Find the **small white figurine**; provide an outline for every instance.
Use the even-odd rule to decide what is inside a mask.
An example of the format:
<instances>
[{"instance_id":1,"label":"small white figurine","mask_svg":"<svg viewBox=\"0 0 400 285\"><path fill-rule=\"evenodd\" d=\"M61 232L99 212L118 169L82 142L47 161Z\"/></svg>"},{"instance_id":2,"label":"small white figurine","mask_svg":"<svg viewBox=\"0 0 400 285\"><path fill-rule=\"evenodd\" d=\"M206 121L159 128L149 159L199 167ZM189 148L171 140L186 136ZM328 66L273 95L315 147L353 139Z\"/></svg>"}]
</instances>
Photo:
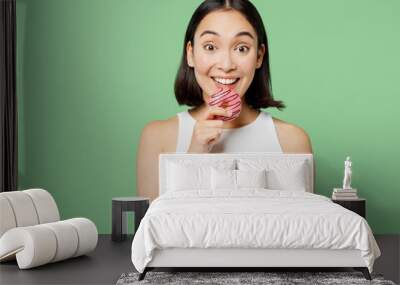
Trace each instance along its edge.
<instances>
[{"instance_id":1,"label":"small white figurine","mask_svg":"<svg viewBox=\"0 0 400 285\"><path fill-rule=\"evenodd\" d=\"M343 183L343 189L352 189L351 186L351 178L352 172L351 167L352 163L349 156L347 156L345 163L345 167Z\"/></svg>"}]
</instances>

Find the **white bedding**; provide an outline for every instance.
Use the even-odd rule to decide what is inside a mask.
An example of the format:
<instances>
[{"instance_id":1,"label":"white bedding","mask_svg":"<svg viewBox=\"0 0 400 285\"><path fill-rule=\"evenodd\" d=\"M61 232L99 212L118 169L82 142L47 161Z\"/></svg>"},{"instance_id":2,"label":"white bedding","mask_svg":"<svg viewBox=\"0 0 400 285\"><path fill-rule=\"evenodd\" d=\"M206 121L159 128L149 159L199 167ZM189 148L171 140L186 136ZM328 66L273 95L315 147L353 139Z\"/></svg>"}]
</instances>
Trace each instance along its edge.
<instances>
[{"instance_id":1,"label":"white bedding","mask_svg":"<svg viewBox=\"0 0 400 285\"><path fill-rule=\"evenodd\" d=\"M152 259L154 249L175 248L265 248L339 249L358 249L370 272L372 271L374 260L380 256L380 252L369 226L364 218L332 202L329 198L319 195L306 192L277 190L269 190L257 188L249 188L238 191L220 190L216 192L208 191L190 191L168 192L160 196L152 202L133 239L131 256L133 264L138 271L142 273L146 266Z\"/></svg>"}]
</instances>

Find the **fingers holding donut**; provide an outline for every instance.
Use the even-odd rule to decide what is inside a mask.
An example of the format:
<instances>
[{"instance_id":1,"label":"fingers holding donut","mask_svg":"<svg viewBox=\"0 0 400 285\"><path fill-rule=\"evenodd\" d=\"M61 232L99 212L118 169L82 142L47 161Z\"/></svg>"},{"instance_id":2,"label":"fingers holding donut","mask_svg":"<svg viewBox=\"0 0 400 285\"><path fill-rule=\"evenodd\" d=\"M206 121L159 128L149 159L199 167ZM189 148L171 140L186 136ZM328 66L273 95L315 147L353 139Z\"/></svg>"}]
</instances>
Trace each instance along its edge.
<instances>
[{"instance_id":1,"label":"fingers holding donut","mask_svg":"<svg viewBox=\"0 0 400 285\"><path fill-rule=\"evenodd\" d=\"M234 90L227 88L220 88L217 92L212 95L208 103L208 107L202 118L196 122L194 127L191 141L188 152L205 153L209 152L219 139L222 133L223 121L230 121L236 119L240 114L242 105L240 96Z\"/></svg>"},{"instance_id":2,"label":"fingers holding donut","mask_svg":"<svg viewBox=\"0 0 400 285\"><path fill-rule=\"evenodd\" d=\"M215 119L226 121L231 121L239 117L241 110L241 104L242 106L240 95L236 93L233 89L227 88L220 88L217 92L212 95L208 103L209 107L216 106L221 107L229 111L230 111L231 115L227 116L215 116Z\"/></svg>"},{"instance_id":3,"label":"fingers holding donut","mask_svg":"<svg viewBox=\"0 0 400 285\"><path fill-rule=\"evenodd\" d=\"M191 142L188 151L190 153L205 153L209 152L218 140L221 135L222 131L223 121L214 117L220 116L225 117L230 115L229 111L223 108L216 106L210 106L206 111L204 115L200 120L196 121L193 131Z\"/></svg>"}]
</instances>

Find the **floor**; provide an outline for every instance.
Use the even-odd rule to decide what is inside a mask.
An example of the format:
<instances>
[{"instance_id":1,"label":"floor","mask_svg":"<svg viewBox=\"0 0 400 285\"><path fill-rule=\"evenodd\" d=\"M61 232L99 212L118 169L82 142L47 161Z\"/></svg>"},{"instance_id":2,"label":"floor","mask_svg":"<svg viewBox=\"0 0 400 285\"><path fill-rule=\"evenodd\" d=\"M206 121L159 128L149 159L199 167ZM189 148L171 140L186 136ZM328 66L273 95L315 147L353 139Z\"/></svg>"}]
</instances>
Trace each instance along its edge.
<instances>
[{"instance_id":1,"label":"floor","mask_svg":"<svg viewBox=\"0 0 400 285\"><path fill-rule=\"evenodd\" d=\"M95 251L87 255L27 270L19 270L15 261L0 264L0 285L17 284L115 284L121 274L125 272L135 271L130 259L130 249L132 236L123 242L112 242L110 235L100 235L98 245ZM382 252L382 256L375 261L374 272L384 274L385 278L399 284L400 274L400 235L377 235L375 237Z\"/></svg>"}]
</instances>

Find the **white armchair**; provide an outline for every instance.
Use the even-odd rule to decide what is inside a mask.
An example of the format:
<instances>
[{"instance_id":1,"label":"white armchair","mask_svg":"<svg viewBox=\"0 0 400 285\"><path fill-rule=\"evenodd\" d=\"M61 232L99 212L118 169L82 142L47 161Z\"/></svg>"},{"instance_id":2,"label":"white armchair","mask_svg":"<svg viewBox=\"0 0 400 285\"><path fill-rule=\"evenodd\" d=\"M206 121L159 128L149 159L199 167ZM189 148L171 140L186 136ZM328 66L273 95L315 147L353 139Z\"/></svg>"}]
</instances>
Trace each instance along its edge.
<instances>
[{"instance_id":1,"label":"white armchair","mask_svg":"<svg viewBox=\"0 0 400 285\"><path fill-rule=\"evenodd\" d=\"M96 226L93 222L85 218L76 218L60 221L59 211L53 198L49 192L43 189L27 189L29 190L5 192L0 193L0 262L12 260L16 259L20 269L26 269L83 255L95 249L98 241L98 234Z\"/></svg>"}]
</instances>

